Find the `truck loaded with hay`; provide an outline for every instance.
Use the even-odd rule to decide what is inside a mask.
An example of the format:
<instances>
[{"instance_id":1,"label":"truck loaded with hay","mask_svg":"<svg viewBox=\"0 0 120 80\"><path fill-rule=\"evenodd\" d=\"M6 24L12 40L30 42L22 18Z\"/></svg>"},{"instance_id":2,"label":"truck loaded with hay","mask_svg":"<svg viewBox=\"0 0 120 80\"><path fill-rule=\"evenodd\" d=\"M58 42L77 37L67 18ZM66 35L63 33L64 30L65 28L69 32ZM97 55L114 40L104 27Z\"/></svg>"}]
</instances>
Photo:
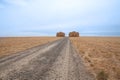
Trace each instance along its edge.
<instances>
[{"instance_id":1,"label":"truck loaded with hay","mask_svg":"<svg viewBox=\"0 0 120 80\"><path fill-rule=\"evenodd\" d=\"M65 33L63 32L58 32L56 35L56 37L65 37Z\"/></svg>"},{"instance_id":2,"label":"truck loaded with hay","mask_svg":"<svg viewBox=\"0 0 120 80\"><path fill-rule=\"evenodd\" d=\"M79 32L74 31L69 33L69 37L79 37Z\"/></svg>"}]
</instances>

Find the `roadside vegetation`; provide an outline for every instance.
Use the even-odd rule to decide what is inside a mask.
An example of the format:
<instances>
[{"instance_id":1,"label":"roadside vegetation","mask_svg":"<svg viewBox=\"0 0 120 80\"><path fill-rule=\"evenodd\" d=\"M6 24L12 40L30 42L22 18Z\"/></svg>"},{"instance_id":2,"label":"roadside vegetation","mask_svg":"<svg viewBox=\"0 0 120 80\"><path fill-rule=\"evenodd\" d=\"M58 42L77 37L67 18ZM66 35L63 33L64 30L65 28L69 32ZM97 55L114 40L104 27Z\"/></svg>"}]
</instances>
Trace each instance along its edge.
<instances>
[{"instance_id":1,"label":"roadside vegetation","mask_svg":"<svg viewBox=\"0 0 120 80\"><path fill-rule=\"evenodd\" d=\"M95 75L98 80L120 80L120 37L77 37L79 38L72 37L74 38L70 38L70 39L74 46L77 50L82 58L85 64L89 71L90 71Z\"/></svg>"},{"instance_id":2,"label":"roadside vegetation","mask_svg":"<svg viewBox=\"0 0 120 80\"><path fill-rule=\"evenodd\" d=\"M55 40L59 39L61 38L55 37L7 37L5 38L0 38L0 57L2 57L8 55L13 54L17 52L25 50L31 48L35 46L41 45Z\"/></svg>"}]
</instances>

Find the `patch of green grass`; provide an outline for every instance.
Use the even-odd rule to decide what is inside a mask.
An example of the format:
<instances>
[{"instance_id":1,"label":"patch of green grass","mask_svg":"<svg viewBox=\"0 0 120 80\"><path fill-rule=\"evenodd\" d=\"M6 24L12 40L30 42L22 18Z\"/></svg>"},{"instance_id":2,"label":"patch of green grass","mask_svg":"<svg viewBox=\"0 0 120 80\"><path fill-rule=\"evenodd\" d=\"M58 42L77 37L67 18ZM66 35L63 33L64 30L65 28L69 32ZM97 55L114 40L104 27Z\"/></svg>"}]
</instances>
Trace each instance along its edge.
<instances>
[{"instance_id":1,"label":"patch of green grass","mask_svg":"<svg viewBox=\"0 0 120 80\"><path fill-rule=\"evenodd\" d=\"M98 73L97 76L97 80L108 80L108 74L103 71L102 71Z\"/></svg>"}]
</instances>

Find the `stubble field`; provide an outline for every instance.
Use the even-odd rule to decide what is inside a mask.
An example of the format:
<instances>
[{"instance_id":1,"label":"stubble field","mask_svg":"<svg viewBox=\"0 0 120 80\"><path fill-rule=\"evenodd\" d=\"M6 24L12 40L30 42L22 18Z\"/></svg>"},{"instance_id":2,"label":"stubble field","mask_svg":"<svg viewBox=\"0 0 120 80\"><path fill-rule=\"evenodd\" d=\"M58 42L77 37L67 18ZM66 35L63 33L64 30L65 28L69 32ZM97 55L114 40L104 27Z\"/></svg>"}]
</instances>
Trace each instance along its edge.
<instances>
[{"instance_id":1,"label":"stubble field","mask_svg":"<svg viewBox=\"0 0 120 80\"><path fill-rule=\"evenodd\" d=\"M1 57L12 54L17 53L17 52L25 50L33 47L47 43L55 40L59 39L61 38L53 37L6 37L2 38L1 36L0 41L0 57Z\"/></svg>"},{"instance_id":2,"label":"stubble field","mask_svg":"<svg viewBox=\"0 0 120 80\"><path fill-rule=\"evenodd\" d=\"M70 38L71 41L81 56L86 65L88 69L89 70L98 78L96 79L103 80L107 80L105 79L112 80L120 80L120 37L80 37L78 38Z\"/></svg>"}]
</instances>

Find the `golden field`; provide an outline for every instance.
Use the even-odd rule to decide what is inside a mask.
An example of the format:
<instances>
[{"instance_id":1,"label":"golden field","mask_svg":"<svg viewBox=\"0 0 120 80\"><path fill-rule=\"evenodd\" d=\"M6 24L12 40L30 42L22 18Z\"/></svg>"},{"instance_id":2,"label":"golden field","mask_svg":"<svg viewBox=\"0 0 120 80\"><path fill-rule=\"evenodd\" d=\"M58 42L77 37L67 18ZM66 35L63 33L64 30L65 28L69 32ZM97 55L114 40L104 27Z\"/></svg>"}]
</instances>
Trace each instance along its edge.
<instances>
[{"instance_id":1,"label":"golden field","mask_svg":"<svg viewBox=\"0 0 120 80\"><path fill-rule=\"evenodd\" d=\"M81 37L77 38L70 38L70 39L74 46L77 50L85 63L86 67L87 65L88 70L92 72L96 77L98 80L104 80L103 79L103 78L107 78L108 79L104 79L105 80L120 80L120 37ZM99 77L103 77L101 78Z\"/></svg>"},{"instance_id":2,"label":"golden field","mask_svg":"<svg viewBox=\"0 0 120 80\"><path fill-rule=\"evenodd\" d=\"M53 37L10 37L2 38L1 36L0 41L0 57L8 55L21 51L25 50L29 48L31 48L35 46L41 45L55 40L59 39L61 38Z\"/></svg>"}]
</instances>

